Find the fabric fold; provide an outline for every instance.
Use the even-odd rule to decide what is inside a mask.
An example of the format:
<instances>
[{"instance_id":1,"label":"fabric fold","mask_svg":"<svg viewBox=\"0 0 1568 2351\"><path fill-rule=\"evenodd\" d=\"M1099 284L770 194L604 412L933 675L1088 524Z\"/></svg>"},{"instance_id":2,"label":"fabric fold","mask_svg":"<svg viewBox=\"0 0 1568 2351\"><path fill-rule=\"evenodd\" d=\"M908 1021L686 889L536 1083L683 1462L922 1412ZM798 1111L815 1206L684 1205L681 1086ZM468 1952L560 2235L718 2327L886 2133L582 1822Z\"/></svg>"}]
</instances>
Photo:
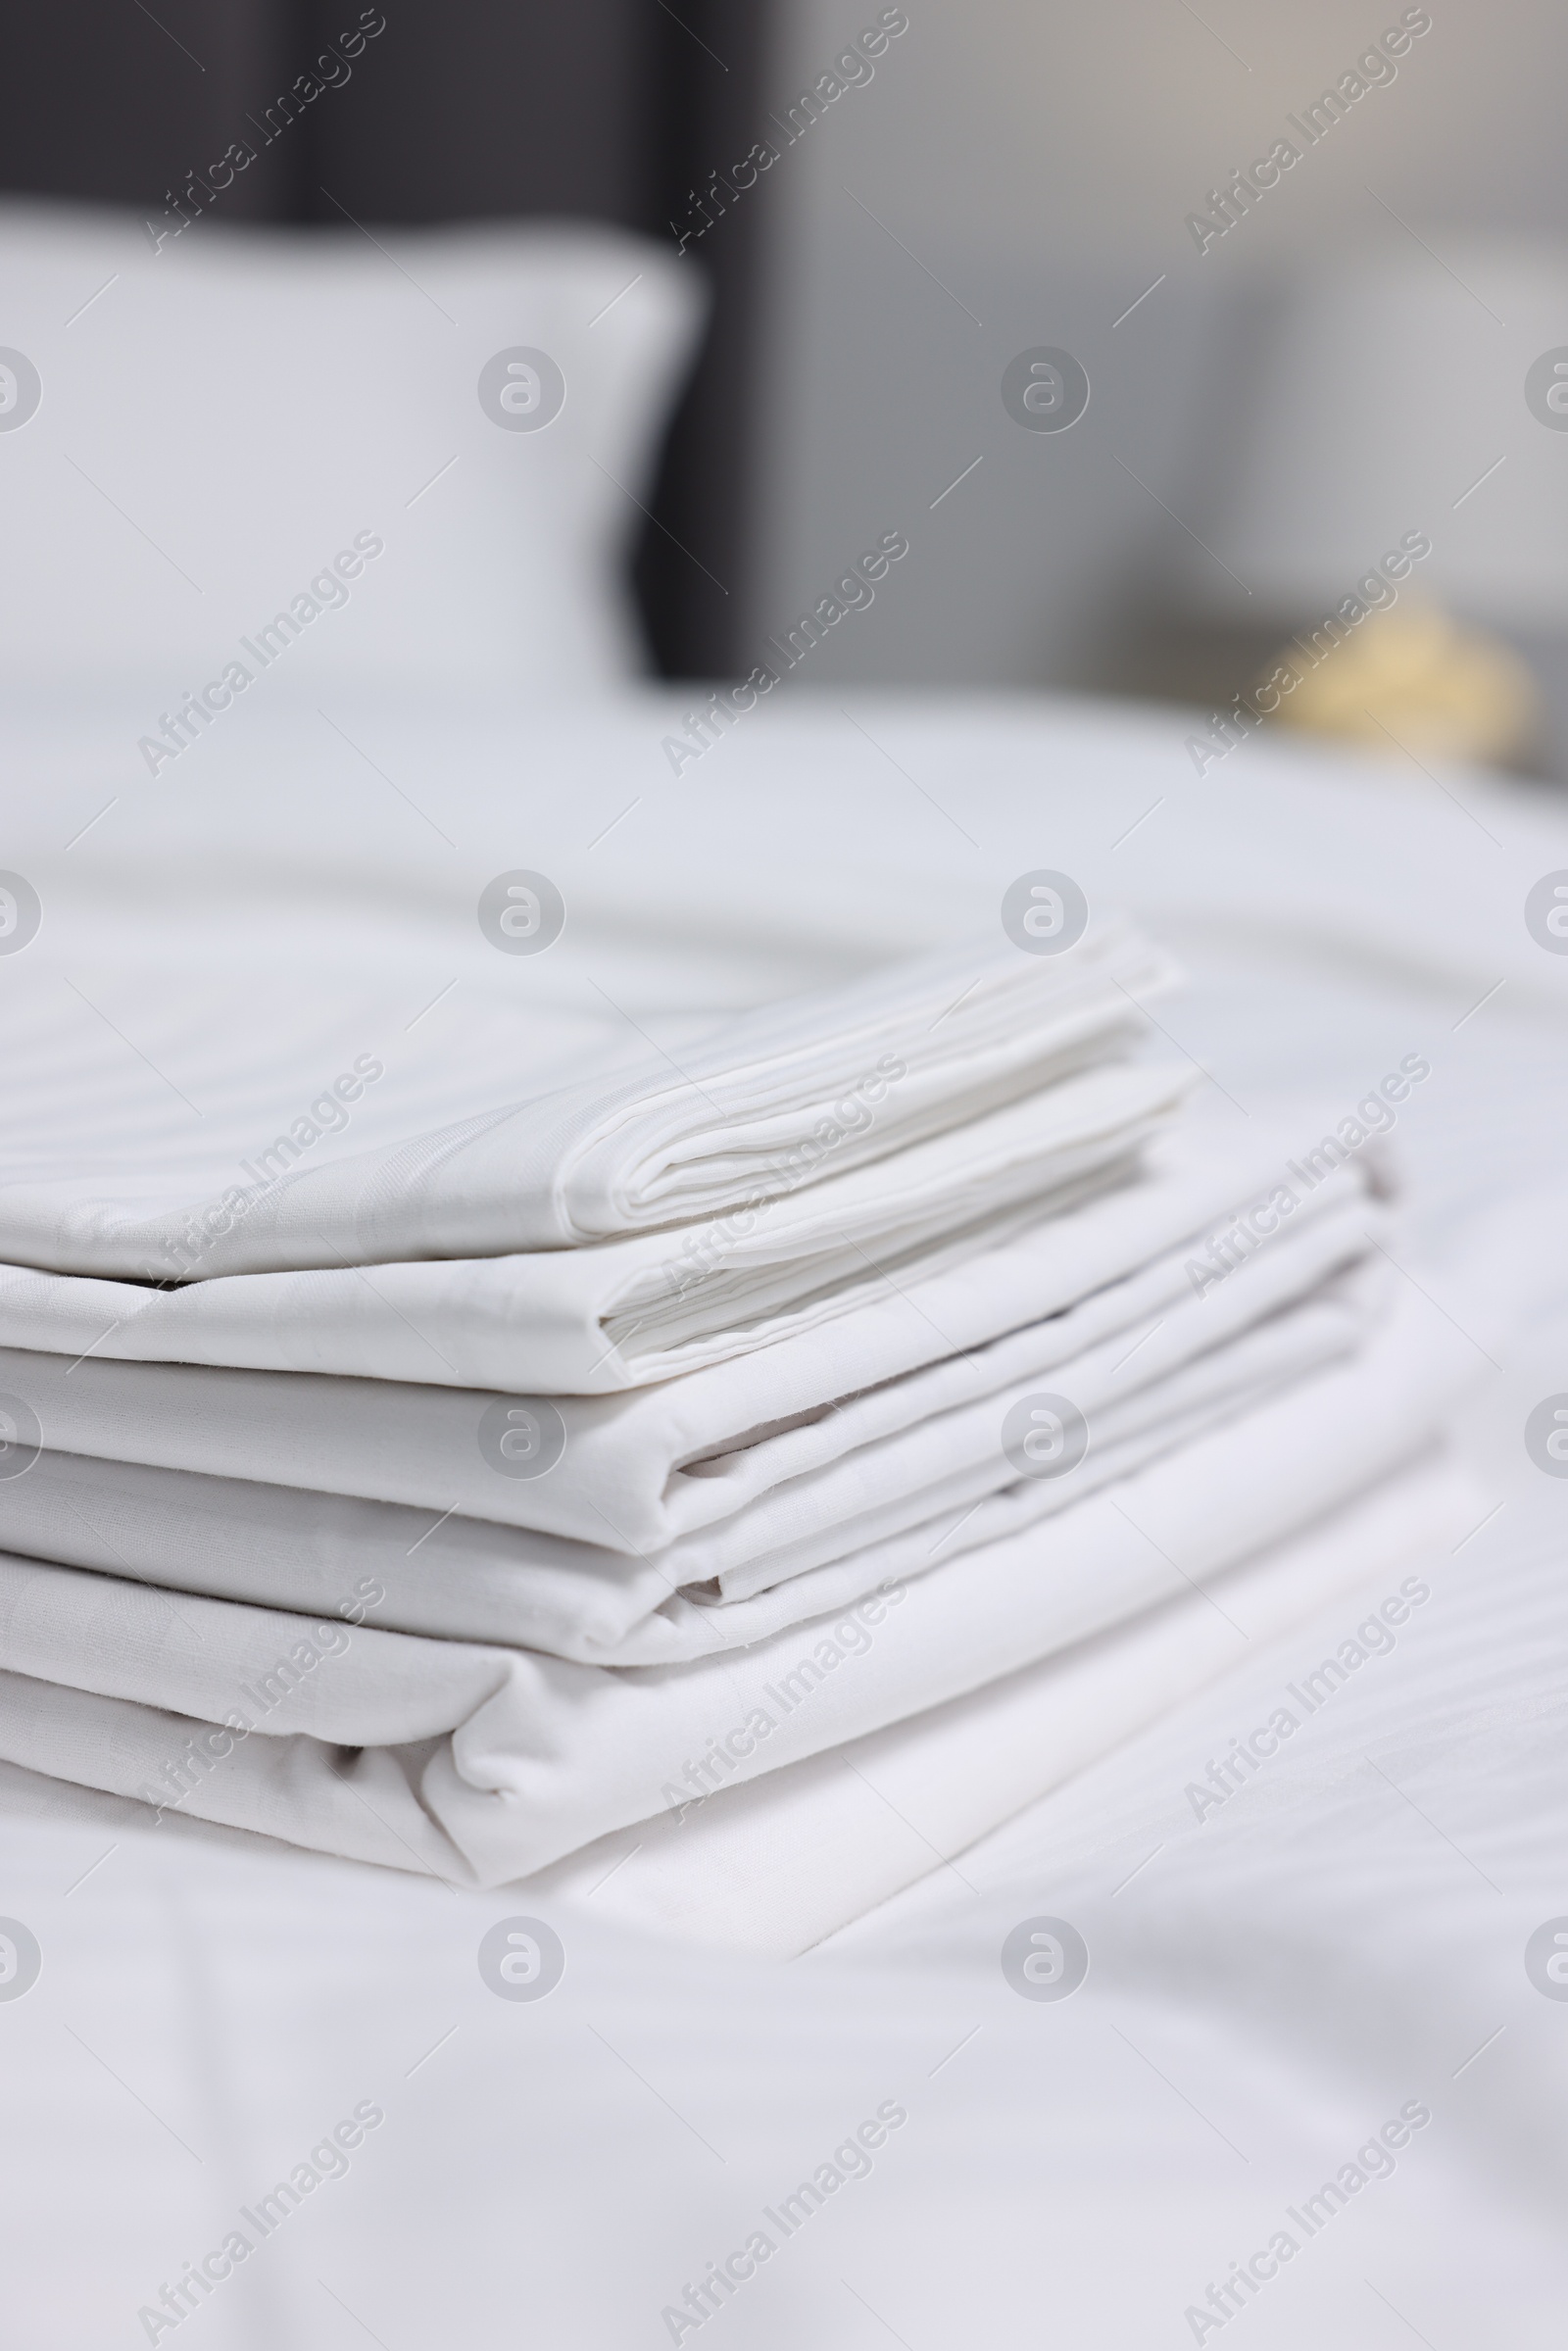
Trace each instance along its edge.
<instances>
[{"instance_id":1,"label":"fabric fold","mask_svg":"<svg viewBox=\"0 0 1568 2351\"><path fill-rule=\"evenodd\" d=\"M1474 1323L1504 1313L1527 1252L1485 1235L1450 1277L1470 1308L1450 1314L1388 1249L1394 1184L1374 1135L1295 1161L1293 1135L1177 1118L1198 1071L1150 1057L1138 1005L1172 978L1166 959L1124 925L1100 924L1055 955L1011 938L955 949L721 1022L666 1004L631 1045L611 1019L523 973L505 1001L542 1008L537 1035L493 1017L444 1068L428 1037L358 1119L357 1149L270 1146L219 1185L234 1126L285 1093L302 1030L236 1067L202 1140L178 1133L171 1105L112 1120L113 1163L48 1067L62 1013L29 966L18 991L28 1103L27 1170L0 1190L0 1757L175 1811L486 1886L538 1876L651 1821L661 1849L690 1817L784 1822L833 1753L922 1734L1039 1670L1066 1725L1040 1742L1058 1759L1086 1743L1079 1664L1125 1634L1126 1674L1100 1686L1111 1719L1132 1720L1213 1658L1191 1603L1230 1622L1209 1587L1247 1566L1293 1605L1336 1576L1335 1519L1360 1558L1388 1533L1379 1489L1432 1497L1422 1470L1475 1369ZM177 1058L218 1092L211 1022L191 1016ZM368 1053L333 1088L357 1104L386 1071ZM1132 1630L1183 1625L1163 1664ZM995 1818L994 1788L962 1817Z\"/></svg>"},{"instance_id":2,"label":"fabric fold","mask_svg":"<svg viewBox=\"0 0 1568 2351\"><path fill-rule=\"evenodd\" d=\"M1073 1188L1111 1180L1192 1087L1186 1066L1115 1065L1083 1073L903 1151L695 1227L522 1255L337 1264L330 1269L216 1275L171 1288L0 1266L0 1340L37 1350L336 1374L439 1385L529 1388L555 1394L616 1390L740 1354L841 1316L882 1288L958 1262L1073 1197Z\"/></svg>"},{"instance_id":3,"label":"fabric fold","mask_svg":"<svg viewBox=\"0 0 1568 2351\"><path fill-rule=\"evenodd\" d=\"M462 1874L499 1885L663 1808L673 1809L949 1701L1216 1576L1358 1494L1420 1454L1473 1372L1474 1343L1413 1291L1348 1366L1317 1374L1054 1519L878 1592L856 1616L857 1638L822 1617L720 1656L677 1667L597 1668L543 1655L309 1620L11 1557L0 1562L0 1667L34 1684L63 1684L107 1701L95 1735L79 1708L72 1775L96 1785L220 1818L249 1806L250 1824L306 1843L324 1807L339 1815L335 1785L310 1794L306 1783L387 1772L380 1754L398 1752L425 1816L442 1828ZM280 1738L294 1745L290 1805L278 1805L270 1750ZM0 1728L8 1760L35 1761L27 1734ZM161 1771L130 1776L164 1739Z\"/></svg>"},{"instance_id":4,"label":"fabric fold","mask_svg":"<svg viewBox=\"0 0 1568 2351\"><path fill-rule=\"evenodd\" d=\"M815 995L736 1017L667 1051L643 1034L588 1077L509 1095L506 1073L476 1075L473 1110L441 1126L317 1165L302 1157L318 1127L307 1116L225 1172L205 1153L184 1172L164 1145L139 1165L133 1137L122 1137L111 1174L82 1173L85 1139L60 1144L47 1176L15 1177L0 1188L0 1257L39 1269L153 1282L559 1250L755 1206L954 1131L1126 1049L1139 1032L1137 1006L1173 983L1173 965L1124 924L1104 923L1054 955L1022 954L1007 938L924 955ZM527 945L528 931L507 930L507 914L548 916L531 876L499 918L502 946ZM40 1100L29 1144L34 1160L50 1157L46 1107ZM334 1083L343 1102L360 1100L368 1081L357 1065ZM513 1084L527 1077L528 1046L517 1037ZM257 1125L270 1111L259 1092Z\"/></svg>"},{"instance_id":5,"label":"fabric fold","mask_svg":"<svg viewBox=\"0 0 1568 2351\"><path fill-rule=\"evenodd\" d=\"M1217 1340L1258 1285L1279 1298L1294 1294L1293 1265L1311 1264L1306 1280L1365 1249L1378 1224L1377 1166L1365 1158L1334 1171L1259 1239L1258 1206L1276 1191L1284 1140L1262 1136L1244 1152L1219 1151L1173 1132L1155 1145L1147 1170L948 1267L875 1289L853 1312L725 1362L616 1395L545 1398L560 1456L540 1475L500 1455L487 1436L525 1397L412 1382L119 1359L0 1347L0 1388L51 1449L388 1501L553 1532L632 1554L654 1552L863 1448L1035 1372L1044 1375L1124 1332L1129 1347L1155 1322L1199 1312ZM1218 1280L1213 1247L1231 1249L1234 1270Z\"/></svg>"},{"instance_id":6,"label":"fabric fold","mask_svg":"<svg viewBox=\"0 0 1568 2351\"><path fill-rule=\"evenodd\" d=\"M1066 1367L1094 1434L1086 1457L1061 1478L1022 1478L1002 1445L1006 1412L1029 1389L1007 1388L967 1412L918 1423L908 1435L924 1457L925 1483L910 1485L902 1446L871 1445L872 1461L839 1464L856 1472L857 1507L822 1480L792 1481L712 1527L642 1556L446 1512L437 1521L403 1506L47 1451L22 1476L0 1481L0 1548L197 1594L440 1638L523 1645L584 1663L631 1665L678 1662L730 1650L809 1617L849 1606L892 1579L905 1579L1074 1505L1264 1395L1348 1353L1365 1335L1375 1301L1366 1285L1333 1280L1277 1312L1267 1297L1250 1300L1251 1324L1237 1336L1197 1330L1188 1337L1215 1343L1148 1370L1122 1396L1100 1348Z\"/></svg>"},{"instance_id":7,"label":"fabric fold","mask_svg":"<svg viewBox=\"0 0 1568 2351\"><path fill-rule=\"evenodd\" d=\"M936 1871L1039 1798L1137 1736L1160 1716L1333 1606L1350 1610L1400 1596L1406 1578L1440 1571L1488 1505L1468 1471L1438 1451L1200 1589L1179 1592L1148 1612L973 1692L820 1755L612 1833L527 1880L530 1902L586 1900L632 1932L659 1933L783 1958L800 1955Z\"/></svg>"}]
</instances>

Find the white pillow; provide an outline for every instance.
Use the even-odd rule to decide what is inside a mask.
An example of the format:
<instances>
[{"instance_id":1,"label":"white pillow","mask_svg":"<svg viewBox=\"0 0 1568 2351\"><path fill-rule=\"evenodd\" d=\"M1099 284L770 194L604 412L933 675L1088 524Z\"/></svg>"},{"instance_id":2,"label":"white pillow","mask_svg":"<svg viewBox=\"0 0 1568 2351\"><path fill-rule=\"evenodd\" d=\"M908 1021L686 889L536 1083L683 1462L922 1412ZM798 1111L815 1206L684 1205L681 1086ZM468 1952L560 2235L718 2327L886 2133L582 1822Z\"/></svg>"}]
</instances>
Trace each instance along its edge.
<instances>
[{"instance_id":1,"label":"white pillow","mask_svg":"<svg viewBox=\"0 0 1568 2351\"><path fill-rule=\"evenodd\" d=\"M701 282L666 252L610 229L497 225L395 232L254 230L204 218L159 246L133 216L4 202L0 227L0 678L147 699L150 721L237 663L259 677L270 643L281 682L305 691L326 681L423 688L581 687L623 677L644 664L624 575L660 437L702 317Z\"/></svg>"}]
</instances>

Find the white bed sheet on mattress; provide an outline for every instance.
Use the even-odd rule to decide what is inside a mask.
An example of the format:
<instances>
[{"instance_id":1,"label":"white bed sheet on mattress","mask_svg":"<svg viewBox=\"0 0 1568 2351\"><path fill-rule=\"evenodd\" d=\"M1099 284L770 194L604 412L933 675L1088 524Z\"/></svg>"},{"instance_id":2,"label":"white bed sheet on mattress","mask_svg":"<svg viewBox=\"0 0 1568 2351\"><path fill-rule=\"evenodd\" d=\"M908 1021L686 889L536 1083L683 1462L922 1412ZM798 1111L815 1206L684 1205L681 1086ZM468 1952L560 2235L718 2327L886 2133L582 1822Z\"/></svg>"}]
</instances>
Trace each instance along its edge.
<instances>
[{"instance_id":1,"label":"white bed sheet on mattress","mask_svg":"<svg viewBox=\"0 0 1568 2351\"><path fill-rule=\"evenodd\" d=\"M1561 1266L1543 1266L1541 1321L1483 1385L1464 1448L1497 1515L1434 1580L1434 1599L1270 1771L1198 1824L1183 1790L1342 1630L1336 1618L1246 1663L1146 1735L792 1969L625 1934L582 1904L559 1915L567 1975L545 2002L499 2001L479 1979L475 1944L511 1903L242 1839L13 1773L0 1774L0 1910L39 1935L45 1972L24 2000L0 2005L10 2122L2 2155L12 2326L35 2345L148 2340L148 2307L365 2099L386 2118L182 2324L217 2351L541 2341L611 2347L673 2339L662 2310L761 2227L777 2251L704 2327L751 2350L1058 2339L1118 2351L1199 2339L1188 2311L1283 2227L1302 2245L1231 2325L1269 2349L1556 2344L1563 2301L1561 2106L1568 2011L1526 1978L1526 1937L1568 1905L1562 1871L1564 1627L1557 1593L1568 1482L1540 1475L1521 1444L1528 1408L1568 1384ZM350 729L459 844L449 857L398 801L275 711L146 792L72 883L73 972L86 991L135 952L133 862L153 855L213 872L213 940L264 939L291 886L269 838L310 841L323 880L286 905L287 947L321 970L324 1036L355 1033L346 987L378 893L405 893L413 1009L460 971L471 988L505 984L448 923L495 871L556 865L600 981L638 1020L678 1022L699 1004L745 1003L985 924L1016 872L1051 866L1117 898L1183 955L1193 983L1159 1017L1213 1077L1213 1115L1238 1121L1306 1088L1346 1111L1407 1053L1432 1063L1398 1121L1420 1224L1432 1237L1480 1200L1558 1184L1568 1106L1568 968L1525 930L1526 890L1568 862L1568 820L1544 794L1457 775L1433 784L1250 742L1200 784L1183 749L1187 720L1063 706L855 702L856 726L830 705L760 712L674 782L660 748L680 708L651 696L607 712L490 719L361 713ZM113 743L18 736L8 866L46 861L130 773ZM1068 1917L1091 1944L1090 1979L1062 2004L1017 1998L998 1964L1004 1935L1036 1916ZM1433 2118L1311 2240L1287 2218L1412 2101ZM908 2117L790 2238L764 2218L888 2100Z\"/></svg>"}]
</instances>

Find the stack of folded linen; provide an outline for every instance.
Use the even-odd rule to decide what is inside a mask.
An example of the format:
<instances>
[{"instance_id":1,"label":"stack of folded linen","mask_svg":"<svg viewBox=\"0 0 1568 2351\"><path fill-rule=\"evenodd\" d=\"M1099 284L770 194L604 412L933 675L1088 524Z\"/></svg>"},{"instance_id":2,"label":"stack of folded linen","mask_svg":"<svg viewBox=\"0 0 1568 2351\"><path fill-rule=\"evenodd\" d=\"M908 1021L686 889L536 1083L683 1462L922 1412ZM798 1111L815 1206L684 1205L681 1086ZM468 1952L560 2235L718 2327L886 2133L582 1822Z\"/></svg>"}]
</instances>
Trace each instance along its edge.
<instances>
[{"instance_id":1,"label":"stack of folded linen","mask_svg":"<svg viewBox=\"0 0 1568 2351\"><path fill-rule=\"evenodd\" d=\"M1160 954L1112 925L1049 957L1005 948L946 952L608 1067L339 1158L223 1169L122 1135L90 1146L47 1035L24 1039L12 1113L34 1157L0 1194L0 1754L55 1778L342 1854L495 1886L645 1842L671 1886L705 1849L730 1884L782 1846L778 1805L794 1805L819 1862L838 1832L820 1759L902 1728L971 1783L958 1833L973 1836L1034 1794L1040 1766L964 1745L952 1706L1000 1684L993 1722L1014 1720L1021 1670L1055 1661L1027 1740L1058 1772L1097 1739L1058 1678L1081 1659L1098 1720L1127 1727L1215 1666L1169 1610L1216 1609L1204 1579L1275 1555L1273 1619L1303 1611L1463 1505L1424 1459L1467 1367L1464 1343L1410 1291L1392 1303L1385 1182L1365 1151L1307 1187L1287 1178L1279 1139L1219 1147L1175 1118L1193 1073L1147 1057L1139 1005L1173 977ZM831 1925L932 1859L882 1866L857 1830L822 1914ZM1145 1645L1123 1670L1094 1641L1137 1624Z\"/></svg>"}]
</instances>

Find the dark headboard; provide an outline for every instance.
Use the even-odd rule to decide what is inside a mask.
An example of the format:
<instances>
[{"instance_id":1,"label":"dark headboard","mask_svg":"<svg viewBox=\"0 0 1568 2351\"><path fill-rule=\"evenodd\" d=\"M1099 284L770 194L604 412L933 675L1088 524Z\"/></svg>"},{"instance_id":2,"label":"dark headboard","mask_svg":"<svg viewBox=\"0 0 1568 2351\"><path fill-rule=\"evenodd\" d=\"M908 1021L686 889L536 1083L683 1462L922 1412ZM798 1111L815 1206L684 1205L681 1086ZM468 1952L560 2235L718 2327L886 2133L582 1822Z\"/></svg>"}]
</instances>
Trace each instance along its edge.
<instances>
[{"instance_id":1,"label":"dark headboard","mask_svg":"<svg viewBox=\"0 0 1568 2351\"><path fill-rule=\"evenodd\" d=\"M224 193L224 218L307 224L353 219L369 225L541 215L577 216L678 242L671 224L693 219L692 191L744 156L758 133L771 10L766 1L664 0L380 0L386 28L366 44L342 79L286 120L276 105L328 43L354 47L359 0L53 0L5 12L7 68L0 105L0 182L7 190L133 205L160 219L167 193L221 157L231 139L249 139L257 156ZM713 322L667 446L637 563L637 585L658 664L669 675L722 675L736 665L746 519L758 221L760 205L735 207L718 236L685 254L713 288Z\"/></svg>"}]
</instances>

